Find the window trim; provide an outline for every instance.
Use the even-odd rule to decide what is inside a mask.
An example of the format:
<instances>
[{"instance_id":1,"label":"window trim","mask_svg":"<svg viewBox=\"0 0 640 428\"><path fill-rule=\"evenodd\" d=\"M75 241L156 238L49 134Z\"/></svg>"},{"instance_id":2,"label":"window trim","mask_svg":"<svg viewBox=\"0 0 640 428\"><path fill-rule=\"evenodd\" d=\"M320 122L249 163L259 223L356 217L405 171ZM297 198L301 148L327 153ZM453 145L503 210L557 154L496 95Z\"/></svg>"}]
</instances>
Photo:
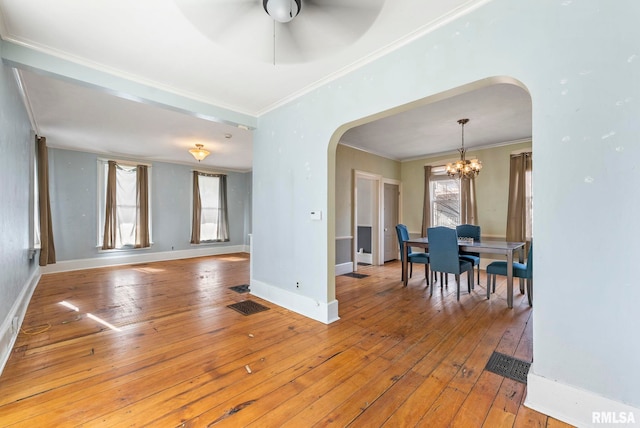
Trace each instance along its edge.
<instances>
[{"instance_id":1,"label":"window trim","mask_svg":"<svg viewBox=\"0 0 640 428\"><path fill-rule=\"evenodd\" d=\"M462 205L460 190L460 178L456 178L448 176L446 172L446 166L442 165L438 165L436 166L432 166L430 179L429 180L432 187L436 182L443 181L458 181L458 225L460 221L461 209L461 203ZM430 223L432 227L441 226L435 222L436 215L436 211L434 207L434 200L435 193L433 188L429 189L430 201L430 210L431 216Z\"/></svg>"},{"instance_id":2,"label":"window trim","mask_svg":"<svg viewBox=\"0 0 640 428\"><path fill-rule=\"evenodd\" d=\"M198 169L191 169L191 176L194 172L200 175L212 177L218 177L223 176L227 177L227 187L226 191L228 192L228 179L229 175L227 173L215 171ZM192 247L206 246L210 246L222 244L230 242L230 238L225 239L207 240L202 240L198 243L189 242ZM190 219L193 219L194 211L193 187L190 192ZM231 231L227 231L228 235ZM228 219L227 221L227 227L228 225Z\"/></svg>"},{"instance_id":3,"label":"window trim","mask_svg":"<svg viewBox=\"0 0 640 428\"><path fill-rule=\"evenodd\" d=\"M152 199L152 164L145 162L140 162L132 160L122 160L98 157L97 162L98 179L97 180L97 230L96 247L99 253L136 251L143 250L148 250L153 247L152 206L153 208ZM147 166L148 170L149 224L149 239L150 243L149 247L138 248L126 246L126 247L110 249L102 249L105 217L106 189L106 168L109 161L115 161L117 164L128 167L136 167L139 165Z\"/></svg>"}]
</instances>

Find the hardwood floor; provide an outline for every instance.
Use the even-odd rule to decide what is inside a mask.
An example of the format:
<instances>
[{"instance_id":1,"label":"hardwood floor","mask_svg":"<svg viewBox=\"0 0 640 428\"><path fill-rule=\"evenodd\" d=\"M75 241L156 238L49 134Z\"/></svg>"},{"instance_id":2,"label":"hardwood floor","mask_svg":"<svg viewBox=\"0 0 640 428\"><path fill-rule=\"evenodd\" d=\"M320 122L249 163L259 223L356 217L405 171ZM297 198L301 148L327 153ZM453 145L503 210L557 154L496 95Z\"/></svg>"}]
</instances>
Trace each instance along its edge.
<instances>
[{"instance_id":1,"label":"hardwood floor","mask_svg":"<svg viewBox=\"0 0 640 428\"><path fill-rule=\"evenodd\" d=\"M456 301L453 277L442 291L438 282L432 298L425 287L423 269L416 268L407 288L401 286L399 262L359 268L366 278L336 277L336 291L341 319L327 326L246 294L236 293L227 287L249 283L248 258L245 254L229 255L44 275L35 292L11 356L0 379L0 426L57 427L73 426L106 427L135 426L170 427L246 426L269 427L351 426L356 427L454 426L459 427L564 427L569 426L523 406L525 385L483 370L493 350L530 360L532 355L531 313L525 297L516 291L513 311L506 308L505 281L499 282L497 293L487 302L483 285L467 295L465 281L460 301ZM249 298L271 308L247 317L225 306Z\"/></svg>"}]
</instances>

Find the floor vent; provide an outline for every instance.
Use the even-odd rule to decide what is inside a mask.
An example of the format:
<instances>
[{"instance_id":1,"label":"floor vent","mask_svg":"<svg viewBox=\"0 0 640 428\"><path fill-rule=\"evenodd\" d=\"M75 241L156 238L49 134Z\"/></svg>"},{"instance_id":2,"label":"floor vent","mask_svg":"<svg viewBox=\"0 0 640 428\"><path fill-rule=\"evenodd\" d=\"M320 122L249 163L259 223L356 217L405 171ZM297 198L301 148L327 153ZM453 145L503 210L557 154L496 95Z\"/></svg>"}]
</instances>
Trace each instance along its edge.
<instances>
[{"instance_id":1,"label":"floor vent","mask_svg":"<svg viewBox=\"0 0 640 428\"><path fill-rule=\"evenodd\" d=\"M515 358L514 357L496 352L494 352L491 356L485 368L486 370L525 384L527 383L527 377L531 363L526 361Z\"/></svg>"},{"instance_id":2,"label":"floor vent","mask_svg":"<svg viewBox=\"0 0 640 428\"><path fill-rule=\"evenodd\" d=\"M227 307L237 311L244 315L249 315L264 311L271 309L260 304L250 300L246 300L244 301L229 305Z\"/></svg>"},{"instance_id":3,"label":"floor vent","mask_svg":"<svg viewBox=\"0 0 640 428\"><path fill-rule=\"evenodd\" d=\"M349 273L344 274L341 276L345 276L360 279L368 277L370 275L355 273L356 272L351 272Z\"/></svg>"},{"instance_id":4,"label":"floor vent","mask_svg":"<svg viewBox=\"0 0 640 428\"><path fill-rule=\"evenodd\" d=\"M245 293L250 291L249 286L248 284L241 284L243 285L239 285L230 287L228 288L238 293Z\"/></svg>"}]
</instances>

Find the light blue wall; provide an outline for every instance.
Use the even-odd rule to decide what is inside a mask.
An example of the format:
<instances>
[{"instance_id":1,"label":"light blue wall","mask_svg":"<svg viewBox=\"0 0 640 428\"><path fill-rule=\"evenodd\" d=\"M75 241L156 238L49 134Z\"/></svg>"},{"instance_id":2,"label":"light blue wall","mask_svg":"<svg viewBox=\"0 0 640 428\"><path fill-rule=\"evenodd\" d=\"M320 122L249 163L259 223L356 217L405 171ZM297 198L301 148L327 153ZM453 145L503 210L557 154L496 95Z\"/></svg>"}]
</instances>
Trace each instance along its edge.
<instances>
[{"instance_id":1,"label":"light blue wall","mask_svg":"<svg viewBox=\"0 0 640 428\"><path fill-rule=\"evenodd\" d=\"M640 408L640 371L635 370L640 349L633 327L640 324L640 288L635 284L636 272L634 261L640 257L640 247L634 245L630 225L637 223L640 212L637 160L640 156L640 25L640 2L633 0L606 1L494 0L388 55L261 117L254 135L253 277L261 283L299 297L301 307L307 298L321 303L333 300L335 281L332 275L334 237L332 157L336 141L332 136L341 125L378 112L492 76L510 76L524 83L531 93L533 108L533 150L536 155L534 225L536 252L533 374L555 382ZM309 211L319 209L330 213L320 222L309 221ZM296 289L296 280L305 285Z\"/></svg>"},{"instance_id":2,"label":"light blue wall","mask_svg":"<svg viewBox=\"0 0 640 428\"><path fill-rule=\"evenodd\" d=\"M65 261L104 257L109 257L112 253L99 251L97 247L97 193L98 155L83 152L49 148L51 192L51 206L57 257L58 261ZM176 250L188 250L194 247L190 244L191 214L191 199L192 167L187 165L153 162L151 172L152 231L153 245L149 250L136 250L148 252L160 252ZM227 174L230 242L211 244L217 246L245 245L246 240L246 223L247 203L250 197L249 180L246 173L218 171Z\"/></svg>"},{"instance_id":3,"label":"light blue wall","mask_svg":"<svg viewBox=\"0 0 640 428\"><path fill-rule=\"evenodd\" d=\"M18 91L15 79L10 69L0 63L0 202L0 257L0 325L6 321L12 308L35 270L37 262L28 258L30 220L32 216L29 207L29 195L32 182L30 174L31 145L35 144L32 137L30 123ZM0 41L0 54L3 46Z\"/></svg>"}]
</instances>

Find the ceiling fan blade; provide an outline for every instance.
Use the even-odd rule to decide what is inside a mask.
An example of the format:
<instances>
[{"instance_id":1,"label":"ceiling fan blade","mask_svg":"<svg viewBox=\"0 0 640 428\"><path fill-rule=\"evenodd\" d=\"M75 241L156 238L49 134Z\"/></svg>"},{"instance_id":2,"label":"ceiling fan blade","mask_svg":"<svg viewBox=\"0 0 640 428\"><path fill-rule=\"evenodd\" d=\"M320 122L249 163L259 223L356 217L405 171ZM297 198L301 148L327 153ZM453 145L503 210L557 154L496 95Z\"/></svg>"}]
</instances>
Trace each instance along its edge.
<instances>
[{"instance_id":1,"label":"ceiling fan blade","mask_svg":"<svg viewBox=\"0 0 640 428\"><path fill-rule=\"evenodd\" d=\"M273 60L274 64L289 64L309 61L311 58L309 54L310 51L306 48L304 41L297 37L291 22L283 25L276 25L273 52Z\"/></svg>"},{"instance_id":2,"label":"ceiling fan blade","mask_svg":"<svg viewBox=\"0 0 640 428\"><path fill-rule=\"evenodd\" d=\"M382 0L369 0L365 5L360 1L349 2L347 6L340 2L329 1L325 4L317 1L310 1L304 2L300 15L290 22L278 25L276 33L276 63L294 63L312 61L345 48L359 39L371 26L380 12Z\"/></svg>"},{"instance_id":3,"label":"ceiling fan blade","mask_svg":"<svg viewBox=\"0 0 640 428\"><path fill-rule=\"evenodd\" d=\"M358 38L368 30L374 23L381 11L384 1L382 0L354 0L347 2L343 1L331 0L320 1L316 0L308 0L304 4L304 12L306 16L302 16L302 11L300 17L306 20L313 20L313 24L320 27L336 29L336 27L340 27L344 34L356 34Z\"/></svg>"},{"instance_id":4,"label":"ceiling fan blade","mask_svg":"<svg viewBox=\"0 0 640 428\"><path fill-rule=\"evenodd\" d=\"M199 31L208 38L215 42L228 31L239 25L244 25L243 21L253 18L257 15L264 15L264 12L260 13L259 5L256 0L174 0L176 5L181 12L194 26Z\"/></svg>"}]
</instances>

